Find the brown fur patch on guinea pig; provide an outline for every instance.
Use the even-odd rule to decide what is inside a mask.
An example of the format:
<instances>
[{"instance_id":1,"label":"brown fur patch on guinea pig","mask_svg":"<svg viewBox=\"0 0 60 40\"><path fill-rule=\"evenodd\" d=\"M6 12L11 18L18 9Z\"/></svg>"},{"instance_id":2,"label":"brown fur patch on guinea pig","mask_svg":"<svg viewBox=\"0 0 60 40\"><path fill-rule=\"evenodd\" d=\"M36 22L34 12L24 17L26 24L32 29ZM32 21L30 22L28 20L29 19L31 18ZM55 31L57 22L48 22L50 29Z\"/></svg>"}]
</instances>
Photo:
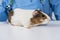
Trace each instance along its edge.
<instances>
[{"instance_id":1,"label":"brown fur patch on guinea pig","mask_svg":"<svg viewBox=\"0 0 60 40\"><path fill-rule=\"evenodd\" d=\"M10 10L8 14L8 22L11 23L11 16L13 16L13 10Z\"/></svg>"},{"instance_id":2,"label":"brown fur patch on guinea pig","mask_svg":"<svg viewBox=\"0 0 60 40\"><path fill-rule=\"evenodd\" d=\"M38 24L44 22L42 21L48 18L39 10L36 10L32 13L36 15L33 15L33 18L31 18L31 24Z\"/></svg>"}]
</instances>

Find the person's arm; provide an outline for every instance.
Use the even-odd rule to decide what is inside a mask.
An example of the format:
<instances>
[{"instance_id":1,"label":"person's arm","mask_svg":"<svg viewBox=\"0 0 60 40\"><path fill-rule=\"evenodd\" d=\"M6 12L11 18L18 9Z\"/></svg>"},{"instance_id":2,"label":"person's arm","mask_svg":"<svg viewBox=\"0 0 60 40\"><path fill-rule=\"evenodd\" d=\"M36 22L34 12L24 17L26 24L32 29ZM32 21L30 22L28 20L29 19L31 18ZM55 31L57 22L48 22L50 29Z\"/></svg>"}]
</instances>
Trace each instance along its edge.
<instances>
[{"instance_id":1,"label":"person's arm","mask_svg":"<svg viewBox=\"0 0 60 40\"><path fill-rule=\"evenodd\" d=\"M7 0L1 0L0 3L0 21L6 21L7 17L5 10L5 6L7 5Z\"/></svg>"},{"instance_id":2,"label":"person's arm","mask_svg":"<svg viewBox=\"0 0 60 40\"><path fill-rule=\"evenodd\" d=\"M60 20L60 0L51 0L52 2L52 8L54 12L56 19L56 20Z\"/></svg>"}]
</instances>

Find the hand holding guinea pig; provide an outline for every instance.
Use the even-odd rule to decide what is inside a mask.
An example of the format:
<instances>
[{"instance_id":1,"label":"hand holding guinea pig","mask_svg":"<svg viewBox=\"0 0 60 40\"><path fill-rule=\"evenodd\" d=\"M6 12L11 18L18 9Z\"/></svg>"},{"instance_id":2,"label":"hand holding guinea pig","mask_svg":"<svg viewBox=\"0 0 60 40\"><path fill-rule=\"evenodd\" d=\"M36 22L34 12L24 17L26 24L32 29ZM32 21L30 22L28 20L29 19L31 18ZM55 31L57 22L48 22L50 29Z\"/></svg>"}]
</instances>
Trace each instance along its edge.
<instances>
[{"instance_id":1,"label":"hand holding guinea pig","mask_svg":"<svg viewBox=\"0 0 60 40\"><path fill-rule=\"evenodd\" d=\"M42 12L39 10L27 10L16 8L18 9L14 9L14 10L9 12L8 17L8 21L11 25L18 26L22 26L28 28L33 27L34 24L35 26L48 23L50 21L50 17L46 14Z\"/></svg>"}]
</instances>

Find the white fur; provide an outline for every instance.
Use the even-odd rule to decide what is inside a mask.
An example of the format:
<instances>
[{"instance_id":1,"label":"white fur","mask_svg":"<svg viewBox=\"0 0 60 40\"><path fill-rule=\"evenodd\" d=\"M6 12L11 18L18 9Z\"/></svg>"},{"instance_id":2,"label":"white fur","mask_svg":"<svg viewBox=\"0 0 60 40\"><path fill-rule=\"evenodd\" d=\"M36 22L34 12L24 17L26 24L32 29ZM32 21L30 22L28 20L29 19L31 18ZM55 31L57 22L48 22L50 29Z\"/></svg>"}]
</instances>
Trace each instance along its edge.
<instances>
[{"instance_id":1,"label":"white fur","mask_svg":"<svg viewBox=\"0 0 60 40\"><path fill-rule=\"evenodd\" d=\"M32 18L32 12L35 10L26 10L17 8L17 9L14 10L14 15L12 17L12 21L11 19L12 24L16 25L20 25L21 24L25 26L23 27L28 27L26 26L30 25L30 18Z\"/></svg>"},{"instance_id":2,"label":"white fur","mask_svg":"<svg viewBox=\"0 0 60 40\"><path fill-rule=\"evenodd\" d=\"M18 9L14 9L14 15L13 15L11 20L12 24L20 26L18 25L24 25L24 27L29 27L30 25L30 18L32 18L32 14L34 10L27 10L16 8ZM48 17L46 18L49 18L44 21L42 21L44 22L40 24L45 24L49 22L48 20L49 20L50 20L49 16L47 16L47 14L43 13ZM36 25L37 25L37 24L36 23Z\"/></svg>"}]
</instances>

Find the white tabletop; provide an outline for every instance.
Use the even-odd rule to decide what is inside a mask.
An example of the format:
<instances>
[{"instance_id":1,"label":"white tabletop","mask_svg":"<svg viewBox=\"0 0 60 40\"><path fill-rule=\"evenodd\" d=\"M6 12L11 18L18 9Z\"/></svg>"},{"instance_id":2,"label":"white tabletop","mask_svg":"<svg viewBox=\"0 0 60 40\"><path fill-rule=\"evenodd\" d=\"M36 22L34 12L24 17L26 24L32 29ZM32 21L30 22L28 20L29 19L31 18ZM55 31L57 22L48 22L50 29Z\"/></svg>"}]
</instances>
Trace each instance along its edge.
<instances>
[{"instance_id":1,"label":"white tabletop","mask_svg":"<svg viewBox=\"0 0 60 40\"><path fill-rule=\"evenodd\" d=\"M30 29L28 29L21 27L12 27L6 23L5 22L1 23L0 21L0 40L60 40L60 22L58 21L52 21L47 25L40 26L38 27L34 27Z\"/></svg>"}]
</instances>

